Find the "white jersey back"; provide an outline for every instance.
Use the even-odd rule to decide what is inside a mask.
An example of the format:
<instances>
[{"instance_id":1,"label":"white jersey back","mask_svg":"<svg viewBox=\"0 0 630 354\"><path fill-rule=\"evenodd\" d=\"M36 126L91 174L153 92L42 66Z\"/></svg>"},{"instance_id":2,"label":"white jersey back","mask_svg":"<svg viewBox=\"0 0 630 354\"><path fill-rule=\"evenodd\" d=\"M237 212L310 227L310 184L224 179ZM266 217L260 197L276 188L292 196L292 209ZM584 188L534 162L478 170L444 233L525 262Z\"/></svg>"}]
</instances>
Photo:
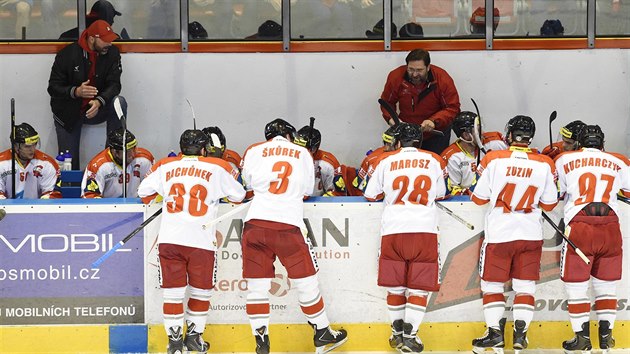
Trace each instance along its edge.
<instances>
[{"instance_id":1,"label":"white jersey back","mask_svg":"<svg viewBox=\"0 0 630 354\"><path fill-rule=\"evenodd\" d=\"M184 155L162 159L155 164L140 185L138 192L139 196L144 198L156 193L163 196L163 211L158 239L158 243L174 244L210 250L217 250L215 227L205 230L201 226L216 218L219 200L224 197L234 202L241 202L246 194L242 185L236 181L238 170L234 168L227 162L217 158Z\"/></svg>"},{"instance_id":2,"label":"white jersey back","mask_svg":"<svg viewBox=\"0 0 630 354\"><path fill-rule=\"evenodd\" d=\"M447 175L445 161L437 154L411 147L406 147L394 152L384 153L373 173L370 177L364 195L367 199L376 199L381 193L385 194L384 201L385 205L382 217L381 235L387 235L397 233L406 233L419 232L438 233L438 214L435 199L445 196L446 190L445 179Z\"/></svg>"},{"instance_id":3,"label":"white jersey back","mask_svg":"<svg viewBox=\"0 0 630 354\"><path fill-rule=\"evenodd\" d=\"M303 227L303 198L312 194L314 185L314 165L313 160L308 150L289 141L283 137L278 136L265 142L252 145L245 152L242 165L242 175L244 183L248 191L253 191L254 196L247 214L245 221L256 219L272 221Z\"/></svg>"},{"instance_id":4,"label":"white jersey back","mask_svg":"<svg viewBox=\"0 0 630 354\"><path fill-rule=\"evenodd\" d=\"M54 159L48 155L38 150L36 150L33 158L24 167L16 157L15 167L16 173L15 179L16 185L15 191L16 199L38 199L44 195L53 193L56 184L60 175L59 167ZM13 193L12 160L11 151L10 149L0 153L0 199L12 198Z\"/></svg>"},{"instance_id":5,"label":"white jersey back","mask_svg":"<svg viewBox=\"0 0 630 354\"><path fill-rule=\"evenodd\" d=\"M580 150L566 152L560 155L556 160L560 193L565 195L564 217L567 224L582 208L592 202L600 202L608 204L618 215L619 211L617 199L617 194L620 189L625 195L630 196L630 161L624 156L620 154L604 152L597 149L585 148Z\"/></svg>"},{"instance_id":6,"label":"white jersey back","mask_svg":"<svg viewBox=\"0 0 630 354\"><path fill-rule=\"evenodd\" d=\"M491 151L483 158L478 169L480 176L472 196L473 200L478 204L489 201L489 205L485 219L485 243L500 243L518 240L542 240L542 222L539 204L545 204L553 207L557 202L556 172L553 162L548 156L539 154L528 149L521 149L513 147L508 150Z\"/></svg>"}]
</instances>

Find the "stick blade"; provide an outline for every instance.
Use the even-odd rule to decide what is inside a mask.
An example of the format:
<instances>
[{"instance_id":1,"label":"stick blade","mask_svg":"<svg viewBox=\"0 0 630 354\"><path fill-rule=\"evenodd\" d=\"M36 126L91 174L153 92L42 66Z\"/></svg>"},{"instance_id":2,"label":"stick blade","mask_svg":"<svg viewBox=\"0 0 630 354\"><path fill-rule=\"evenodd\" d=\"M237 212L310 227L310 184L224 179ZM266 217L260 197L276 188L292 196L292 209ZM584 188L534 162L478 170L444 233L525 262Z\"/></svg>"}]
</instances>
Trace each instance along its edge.
<instances>
[{"instance_id":1,"label":"stick blade","mask_svg":"<svg viewBox=\"0 0 630 354\"><path fill-rule=\"evenodd\" d=\"M557 117L557 111L554 110L551 114L550 117L550 122L553 122Z\"/></svg>"},{"instance_id":2,"label":"stick blade","mask_svg":"<svg viewBox=\"0 0 630 354\"><path fill-rule=\"evenodd\" d=\"M119 96L116 96L113 101L114 109L119 120L123 120L124 118L123 110L122 109Z\"/></svg>"}]
</instances>

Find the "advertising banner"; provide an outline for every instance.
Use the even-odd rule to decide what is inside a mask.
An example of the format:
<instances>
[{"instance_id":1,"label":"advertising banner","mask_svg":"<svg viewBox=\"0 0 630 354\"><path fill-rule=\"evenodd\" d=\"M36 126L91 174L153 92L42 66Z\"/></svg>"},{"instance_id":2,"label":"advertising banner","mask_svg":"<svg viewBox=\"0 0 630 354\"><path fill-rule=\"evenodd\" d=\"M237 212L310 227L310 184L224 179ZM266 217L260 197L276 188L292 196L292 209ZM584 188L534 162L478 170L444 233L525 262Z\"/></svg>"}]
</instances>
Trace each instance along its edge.
<instances>
[{"instance_id":1,"label":"advertising banner","mask_svg":"<svg viewBox=\"0 0 630 354\"><path fill-rule=\"evenodd\" d=\"M7 207L7 215L0 223L0 325L35 324L88 324L111 323L144 323L144 268L143 233L138 234L114 254L99 268L92 268L91 264L133 230L143 221L144 209L141 205L114 206L102 205L67 205L57 212L38 212L39 208Z\"/></svg>"},{"instance_id":2,"label":"advertising banner","mask_svg":"<svg viewBox=\"0 0 630 354\"><path fill-rule=\"evenodd\" d=\"M382 203L305 203L305 220L318 262L320 287L331 322L358 323L388 322L385 289L376 286ZM427 308L426 322L484 321L478 272L478 261L485 209L468 202L444 202L448 208L475 226L475 230L470 230L444 212L440 212L440 224L441 291L431 294ZM233 219L226 220L218 224L217 231L219 249L217 253L218 265L217 282L211 300L211 309L208 319L209 323L248 323L245 311L247 283L241 276L241 253L240 242L244 215L235 215ZM537 284L534 321L568 321L566 296L563 284L559 278L560 238L552 227L545 223L543 228L545 240L541 265L541 279ZM298 304L297 293L292 287L283 266L277 262L275 278L270 289L271 323L304 323L305 319ZM148 255L147 274L147 323L158 324L162 322L162 295L158 285L154 241L158 229L154 223L146 241ZM630 320L630 287L628 279L630 272L628 257L624 257L624 274L616 289L619 302L617 319ZM622 205L619 217L624 237L624 252L628 255L630 230L627 205ZM561 220L562 204L549 214L557 223ZM510 296L507 306L507 314L510 318L512 295L509 282L505 290ZM233 206L221 204L219 215L229 211Z\"/></svg>"}]
</instances>

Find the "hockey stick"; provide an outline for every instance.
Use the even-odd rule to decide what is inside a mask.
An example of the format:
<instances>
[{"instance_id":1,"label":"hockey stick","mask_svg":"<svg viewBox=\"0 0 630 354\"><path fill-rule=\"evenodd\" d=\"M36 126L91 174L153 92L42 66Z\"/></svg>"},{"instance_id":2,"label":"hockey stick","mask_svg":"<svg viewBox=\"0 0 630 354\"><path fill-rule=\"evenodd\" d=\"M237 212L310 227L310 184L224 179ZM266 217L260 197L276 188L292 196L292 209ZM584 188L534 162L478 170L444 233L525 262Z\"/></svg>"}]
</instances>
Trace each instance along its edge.
<instances>
[{"instance_id":1,"label":"hockey stick","mask_svg":"<svg viewBox=\"0 0 630 354\"><path fill-rule=\"evenodd\" d=\"M127 152L126 131L127 133L126 120L120 102L119 96L116 96L113 101L114 109L121 123L123 130L123 148L122 169L123 179L122 188L122 192L123 198L127 198L127 169L126 160Z\"/></svg>"},{"instance_id":2,"label":"hockey stick","mask_svg":"<svg viewBox=\"0 0 630 354\"><path fill-rule=\"evenodd\" d=\"M11 98L11 144L12 166L12 199L16 199L16 162L15 139L15 99Z\"/></svg>"},{"instance_id":3,"label":"hockey stick","mask_svg":"<svg viewBox=\"0 0 630 354\"><path fill-rule=\"evenodd\" d=\"M474 122L474 128L473 135L475 142L478 147L480 151L477 155L477 167L480 163L480 159L481 153L487 154L485 149L481 140L481 128L482 128L480 112L477 103L472 97L471 100L475 108L477 115Z\"/></svg>"},{"instance_id":4,"label":"hockey stick","mask_svg":"<svg viewBox=\"0 0 630 354\"><path fill-rule=\"evenodd\" d=\"M196 130L196 117L194 109L192 104L186 97L186 102L187 102L191 110L193 119L193 129Z\"/></svg>"},{"instance_id":5,"label":"hockey stick","mask_svg":"<svg viewBox=\"0 0 630 354\"><path fill-rule=\"evenodd\" d=\"M436 201L436 205L447 214L471 230L474 230L474 225L473 225L465 220L448 208L442 204Z\"/></svg>"},{"instance_id":6,"label":"hockey stick","mask_svg":"<svg viewBox=\"0 0 630 354\"><path fill-rule=\"evenodd\" d=\"M554 111L550 114L549 121L549 137L550 143L549 148L552 149L553 147L552 128L552 122L556 119L557 115L557 113L558 112Z\"/></svg>"},{"instance_id":7,"label":"hockey stick","mask_svg":"<svg viewBox=\"0 0 630 354\"><path fill-rule=\"evenodd\" d=\"M242 212L248 209L251 203L247 202L249 203L244 203L223 214L220 216L203 225L202 224L202 229L205 230L209 229L209 228L218 223L232 216Z\"/></svg>"},{"instance_id":8,"label":"hockey stick","mask_svg":"<svg viewBox=\"0 0 630 354\"><path fill-rule=\"evenodd\" d=\"M378 102L388 113L389 113L391 118L393 119L395 124L400 124L400 120L398 115L391 105L386 101L379 97ZM432 134L440 136L444 136L444 134L442 131L433 129L429 132Z\"/></svg>"},{"instance_id":9,"label":"hockey stick","mask_svg":"<svg viewBox=\"0 0 630 354\"><path fill-rule=\"evenodd\" d=\"M92 268L98 268L100 265L102 263L127 242L158 216L162 213L163 208L160 208L152 215L122 240L111 248L109 251L102 255L99 259L92 263Z\"/></svg>"},{"instance_id":10,"label":"hockey stick","mask_svg":"<svg viewBox=\"0 0 630 354\"><path fill-rule=\"evenodd\" d=\"M630 199L623 197L619 195L617 195L617 199L629 205L630 205Z\"/></svg>"},{"instance_id":11,"label":"hockey stick","mask_svg":"<svg viewBox=\"0 0 630 354\"><path fill-rule=\"evenodd\" d=\"M585 255L565 234L551 219L545 212L542 212L542 216L564 239L575 251L578 255L586 264L590 264L590 261Z\"/></svg>"}]
</instances>

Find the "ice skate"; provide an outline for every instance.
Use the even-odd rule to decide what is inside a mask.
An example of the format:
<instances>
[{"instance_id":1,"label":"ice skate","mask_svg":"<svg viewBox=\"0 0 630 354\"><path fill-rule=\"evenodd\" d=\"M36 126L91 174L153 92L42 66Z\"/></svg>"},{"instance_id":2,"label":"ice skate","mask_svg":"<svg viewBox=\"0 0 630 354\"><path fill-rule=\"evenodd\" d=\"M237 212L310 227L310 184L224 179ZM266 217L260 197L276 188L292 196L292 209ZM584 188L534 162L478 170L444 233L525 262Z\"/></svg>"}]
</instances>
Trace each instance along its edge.
<instances>
[{"instance_id":1,"label":"ice skate","mask_svg":"<svg viewBox=\"0 0 630 354\"><path fill-rule=\"evenodd\" d=\"M167 352L169 354L183 354L183 344L182 327L178 326L173 326L168 329L168 333L169 333L168 337L169 343L168 341Z\"/></svg>"},{"instance_id":2,"label":"ice skate","mask_svg":"<svg viewBox=\"0 0 630 354\"><path fill-rule=\"evenodd\" d=\"M206 353L209 348L209 343L204 341L202 337L202 333L195 332L195 324L191 322L188 322L187 331L184 341L184 346L187 351L192 352L202 353Z\"/></svg>"},{"instance_id":3,"label":"ice skate","mask_svg":"<svg viewBox=\"0 0 630 354\"><path fill-rule=\"evenodd\" d=\"M270 350L270 344L266 326L263 326L255 330L256 332L255 336L256 342L256 354L269 354Z\"/></svg>"},{"instance_id":4,"label":"ice skate","mask_svg":"<svg viewBox=\"0 0 630 354\"><path fill-rule=\"evenodd\" d=\"M314 330L314 344L316 348L316 354L322 354L327 353L338 347L347 341L347 334L346 330L342 329L338 331L333 329L329 326L325 328L321 329L317 329L316 325L309 323Z\"/></svg>"},{"instance_id":5,"label":"ice skate","mask_svg":"<svg viewBox=\"0 0 630 354\"><path fill-rule=\"evenodd\" d=\"M610 321L599 321L599 346L601 350L602 348L602 353L609 353L611 348L615 347L615 340L612 335L612 330L610 327Z\"/></svg>"},{"instance_id":6,"label":"ice skate","mask_svg":"<svg viewBox=\"0 0 630 354\"><path fill-rule=\"evenodd\" d=\"M390 347L394 349L398 349L402 346L403 340L403 325L404 321L401 319L397 320L395 320L392 324L392 333L390 337L389 336L389 341Z\"/></svg>"},{"instance_id":7,"label":"ice skate","mask_svg":"<svg viewBox=\"0 0 630 354\"><path fill-rule=\"evenodd\" d=\"M516 320L514 323L513 344L513 347L515 351L515 354L520 354L521 350L526 349L528 345L528 341L526 337L527 333L525 329L526 325L524 320Z\"/></svg>"},{"instance_id":8,"label":"ice skate","mask_svg":"<svg viewBox=\"0 0 630 354\"><path fill-rule=\"evenodd\" d=\"M496 329L491 327L488 327L483 337L477 338L472 340L473 349L473 353L479 354L483 353L487 349L491 349L497 354L502 354L504 353L503 349L505 345L504 338L504 331L506 320L504 317L499 323L500 328Z\"/></svg>"},{"instance_id":9,"label":"ice skate","mask_svg":"<svg viewBox=\"0 0 630 354\"><path fill-rule=\"evenodd\" d=\"M417 336L417 332L412 332L413 328L412 324L408 323L403 323L403 342L400 348L400 353L419 353L423 351L424 347L423 343L421 341Z\"/></svg>"},{"instance_id":10,"label":"ice skate","mask_svg":"<svg viewBox=\"0 0 630 354\"><path fill-rule=\"evenodd\" d=\"M582 325L582 331L576 332L574 337L570 340L564 341L562 344L565 354L591 354L592 346L590 338L590 333L589 322L584 322Z\"/></svg>"}]
</instances>

